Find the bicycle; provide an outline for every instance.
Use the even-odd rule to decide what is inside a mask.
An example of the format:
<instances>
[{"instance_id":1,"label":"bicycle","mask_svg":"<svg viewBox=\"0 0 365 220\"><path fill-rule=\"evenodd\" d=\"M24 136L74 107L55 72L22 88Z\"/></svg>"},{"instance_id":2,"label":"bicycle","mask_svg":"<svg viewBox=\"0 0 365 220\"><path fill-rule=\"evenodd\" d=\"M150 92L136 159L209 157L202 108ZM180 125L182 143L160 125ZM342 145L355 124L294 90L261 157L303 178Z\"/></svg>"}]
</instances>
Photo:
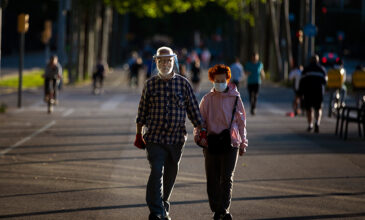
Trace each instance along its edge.
<instances>
[{"instance_id":1,"label":"bicycle","mask_svg":"<svg viewBox=\"0 0 365 220\"><path fill-rule=\"evenodd\" d=\"M340 89L332 89L330 90L330 94L328 110L328 117L330 117L333 115L337 115L340 108L345 107L345 103L344 101L345 97L345 93L342 88Z\"/></svg>"},{"instance_id":2,"label":"bicycle","mask_svg":"<svg viewBox=\"0 0 365 220\"><path fill-rule=\"evenodd\" d=\"M330 92L330 95L328 109L328 117L332 117L332 114L336 115L338 112L338 110L345 106L346 88L344 84L346 78L346 74L344 69L342 68L333 68L329 70L327 75L328 79L327 86Z\"/></svg>"},{"instance_id":3,"label":"bicycle","mask_svg":"<svg viewBox=\"0 0 365 220\"><path fill-rule=\"evenodd\" d=\"M54 108L54 105L56 105L56 96L57 84L58 80L50 79L46 79L45 82L46 85L45 90L45 101L47 104L47 111L49 114L53 112Z\"/></svg>"},{"instance_id":4,"label":"bicycle","mask_svg":"<svg viewBox=\"0 0 365 220\"><path fill-rule=\"evenodd\" d=\"M48 95L48 97L46 97L47 107L47 111L49 114L53 112L54 107L53 107L55 103L54 94L54 92L50 92Z\"/></svg>"}]
</instances>

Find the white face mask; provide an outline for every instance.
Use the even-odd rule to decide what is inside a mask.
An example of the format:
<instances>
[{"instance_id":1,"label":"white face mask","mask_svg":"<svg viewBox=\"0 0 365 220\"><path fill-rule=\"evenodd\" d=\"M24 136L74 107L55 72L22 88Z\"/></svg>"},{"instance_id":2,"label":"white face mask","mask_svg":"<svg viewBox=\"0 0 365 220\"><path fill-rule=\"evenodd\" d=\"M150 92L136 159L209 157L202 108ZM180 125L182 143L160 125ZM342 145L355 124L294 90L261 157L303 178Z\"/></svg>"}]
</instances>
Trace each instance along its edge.
<instances>
[{"instance_id":1,"label":"white face mask","mask_svg":"<svg viewBox=\"0 0 365 220\"><path fill-rule=\"evenodd\" d=\"M223 92L225 91L227 87L227 83L225 82L223 83L214 83L214 89L219 92Z\"/></svg>"}]
</instances>

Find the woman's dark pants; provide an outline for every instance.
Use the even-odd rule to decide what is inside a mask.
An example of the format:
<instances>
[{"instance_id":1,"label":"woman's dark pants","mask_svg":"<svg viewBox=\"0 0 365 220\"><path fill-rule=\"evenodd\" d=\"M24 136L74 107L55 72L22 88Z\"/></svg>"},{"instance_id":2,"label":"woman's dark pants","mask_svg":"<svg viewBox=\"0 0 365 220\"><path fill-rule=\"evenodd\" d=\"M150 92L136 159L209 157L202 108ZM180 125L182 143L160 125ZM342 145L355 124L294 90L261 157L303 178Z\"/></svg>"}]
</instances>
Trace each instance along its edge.
<instances>
[{"instance_id":1,"label":"woman's dark pants","mask_svg":"<svg viewBox=\"0 0 365 220\"><path fill-rule=\"evenodd\" d=\"M229 213L232 195L233 182L234 172L236 166L238 155L238 148L233 148L232 150L224 154L211 154L204 148L205 164L207 184L207 191L209 200L209 204L211 209L214 213L220 213L222 214Z\"/></svg>"}]
</instances>

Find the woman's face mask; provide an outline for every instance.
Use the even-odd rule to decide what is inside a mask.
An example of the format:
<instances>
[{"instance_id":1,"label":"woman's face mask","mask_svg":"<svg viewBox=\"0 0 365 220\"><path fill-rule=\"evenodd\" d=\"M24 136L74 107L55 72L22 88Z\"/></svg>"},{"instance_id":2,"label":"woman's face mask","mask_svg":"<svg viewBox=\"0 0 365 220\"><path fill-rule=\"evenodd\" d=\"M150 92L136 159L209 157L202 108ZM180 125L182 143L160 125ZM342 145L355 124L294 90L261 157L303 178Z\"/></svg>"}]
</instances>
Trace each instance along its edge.
<instances>
[{"instance_id":1,"label":"woman's face mask","mask_svg":"<svg viewBox=\"0 0 365 220\"><path fill-rule=\"evenodd\" d=\"M214 81L213 85L215 90L219 92L224 92L226 90L227 86L226 75L224 74L217 74L219 75L215 75L214 80Z\"/></svg>"},{"instance_id":2,"label":"woman's face mask","mask_svg":"<svg viewBox=\"0 0 365 220\"><path fill-rule=\"evenodd\" d=\"M227 83L226 82L222 83L218 83L214 82L214 89L219 92L223 92L225 91L227 87Z\"/></svg>"}]
</instances>

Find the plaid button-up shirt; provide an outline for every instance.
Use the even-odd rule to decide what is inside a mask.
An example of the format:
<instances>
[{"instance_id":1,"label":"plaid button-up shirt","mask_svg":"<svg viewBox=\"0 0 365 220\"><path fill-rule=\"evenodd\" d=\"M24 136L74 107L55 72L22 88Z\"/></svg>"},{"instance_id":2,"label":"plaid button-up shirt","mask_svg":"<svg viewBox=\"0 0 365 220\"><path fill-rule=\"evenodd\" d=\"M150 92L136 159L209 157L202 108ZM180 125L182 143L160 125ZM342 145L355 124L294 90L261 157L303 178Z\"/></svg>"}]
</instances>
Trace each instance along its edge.
<instances>
[{"instance_id":1,"label":"plaid button-up shirt","mask_svg":"<svg viewBox=\"0 0 365 220\"><path fill-rule=\"evenodd\" d=\"M143 137L147 143L168 144L172 144L185 143L187 135L185 124L186 114L194 126L195 127L202 124L202 118L199 110L199 106L190 84L187 79L177 74L175 74L170 80L163 80L158 76L154 76L147 81L144 86L139 105L136 122L145 126L145 133Z\"/></svg>"}]
</instances>

